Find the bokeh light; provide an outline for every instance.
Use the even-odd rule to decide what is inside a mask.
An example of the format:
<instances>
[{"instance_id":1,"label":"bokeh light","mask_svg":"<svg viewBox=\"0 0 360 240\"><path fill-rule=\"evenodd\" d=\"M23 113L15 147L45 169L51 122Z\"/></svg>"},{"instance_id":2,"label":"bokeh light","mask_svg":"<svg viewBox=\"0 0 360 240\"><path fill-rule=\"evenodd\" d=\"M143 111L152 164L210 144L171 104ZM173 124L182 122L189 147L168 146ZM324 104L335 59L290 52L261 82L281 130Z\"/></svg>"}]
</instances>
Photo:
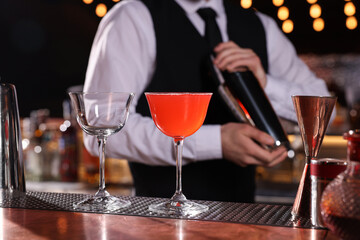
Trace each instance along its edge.
<instances>
[{"instance_id":1,"label":"bokeh light","mask_svg":"<svg viewBox=\"0 0 360 240\"><path fill-rule=\"evenodd\" d=\"M357 20L354 16L351 16L347 18L346 21L346 27L351 30L355 29L357 26L358 25Z\"/></svg>"},{"instance_id":2,"label":"bokeh light","mask_svg":"<svg viewBox=\"0 0 360 240\"><path fill-rule=\"evenodd\" d=\"M323 19L321 18L316 18L318 19L314 19L313 24L313 29L318 32L322 31L324 29L325 25L325 23Z\"/></svg>"},{"instance_id":3,"label":"bokeh light","mask_svg":"<svg viewBox=\"0 0 360 240\"><path fill-rule=\"evenodd\" d=\"M284 1L285 0L273 0L272 3L273 1L273 5L278 7L282 5L283 5Z\"/></svg>"},{"instance_id":4,"label":"bokeh light","mask_svg":"<svg viewBox=\"0 0 360 240\"><path fill-rule=\"evenodd\" d=\"M310 4L313 4L317 2L317 0L308 0L306 1Z\"/></svg>"},{"instance_id":5,"label":"bokeh light","mask_svg":"<svg viewBox=\"0 0 360 240\"><path fill-rule=\"evenodd\" d=\"M100 17L106 16L105 15L107 12L107 8L105 4L101 3L99 4L98 4L95 11L97 16Z\"/></svg>"},{"instance_id":6,"label":"bokeh light","mask_svg":"<svg viewBox=\"0 0 360 240\"><path fill-rule=\"evenodd\" d=\"M319 18L321 15L321 9L320 5L316 4L315 4L311 6L310 9L310 16L313 18Z\"/></svg>"},{"instance_id":7,"label":"bokeh light","mask_svg":"<svg viewBox=\"0 0 360 240\"><path fill-rule=\"evenodd\" d=\"M241 0L240 3L243 8L246 9L250 8L252 5L252 0Z\"/></svg>"},{"instance_id":8,"label":"bokeh light","mask_svg":"<svg viewBox=\"0 0 360 240\"><path fill-rule=\"evenodd\" d=\"M284 20L288 19L289 15L289 9L287 7L283 6L279 8L278 11L278 17L280 20Z\"/></svg>"},{"instance_id":9,"label":"bokeh light","mask_svg":"<svg viewBox=\"0 0 360 240\"><path fill-rule=\"evenodd\" d=\"M344 8L344 12L346 16L352 16L356 13L356 9L354 4L352 3L354 2L349 2L345 4Z\"/></svg>"},{"instance_id":10,"label":"bokeh light","mask_svg":"<svg viewBox=\"0 0 360 240\"><path fill-rule=\"evenodd\" d=\"M282 25L282 30L286 33L291 33L293 31L294 27L293 21L289 19L288 19L284 21Z\"/></svg>"}]
</instances>

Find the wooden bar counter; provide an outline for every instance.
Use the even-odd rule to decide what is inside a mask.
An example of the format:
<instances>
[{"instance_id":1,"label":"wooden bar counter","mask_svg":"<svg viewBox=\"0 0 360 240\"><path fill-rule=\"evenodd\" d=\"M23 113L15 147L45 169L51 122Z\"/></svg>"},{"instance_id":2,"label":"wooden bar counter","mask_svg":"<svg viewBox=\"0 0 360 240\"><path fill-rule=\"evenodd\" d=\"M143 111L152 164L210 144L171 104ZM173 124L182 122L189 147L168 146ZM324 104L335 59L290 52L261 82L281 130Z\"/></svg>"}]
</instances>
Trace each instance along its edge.
<instances>
[{"instance_id":1,"label":"wooden bar counter","mask_svg":"<svg viewBox=\"0 0 360 240\"><path fill-rule=\"evenodd\" d=\"M132 239L141 240L146 239L167 240L176 239L180 240L189 239L253 239L257 240L268 239L275 240L306 239L317 240L324 239L328 240L339 239L330 232L326 230L284 227L231 223L211 221L189 220L149 217L118 215L87 213L45 210L22 209L16 208L0 208L0 239L8 240L6 239L16 240L25 239L29 240L46 239L63 239L67 240L76 239L76 240L87 239L103 240L108 239Z\"/></svg>"}]
</instances>

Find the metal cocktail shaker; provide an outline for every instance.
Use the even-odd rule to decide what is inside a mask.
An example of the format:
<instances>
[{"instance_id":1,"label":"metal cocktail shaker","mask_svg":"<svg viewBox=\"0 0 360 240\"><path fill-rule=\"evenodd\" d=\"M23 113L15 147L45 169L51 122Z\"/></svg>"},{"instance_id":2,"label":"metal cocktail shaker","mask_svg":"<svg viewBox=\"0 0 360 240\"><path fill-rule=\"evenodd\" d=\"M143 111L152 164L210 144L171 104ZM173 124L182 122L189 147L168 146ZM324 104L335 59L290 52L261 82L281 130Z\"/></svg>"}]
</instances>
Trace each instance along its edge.
<instances>
[{"instance_id":1,"label":"metal cocktail shaker","mask_svg":"<svg viewBox=\"0 0 360 240\"><path fill-rule=\"evenodd\" d=\"M22 144L21 132L16 90L14 85L6 83L0 83L0 155L1 159L0 168L0 189L12 193L18 192L20 193L26 191L25 183Z\"/></svg>"},{"instance_id":2,"label":"metal cocktail shaker","mask_svg":"<svg viewBox=\"0 0 360 240\"><path fill-rule=\"evenodd\" d=\"M214 74L216 77L216 83L218 87L218 91L221 97L238 121L247 123L269 134L275 141L274 146L263 146L266 148L275 148L283 145L287 148L289 158L293 158L295 154L294 150L292 149L286 133L283 128L271 104L259 82L251 71L235 72L230 73L226 71L221 72L218 68L213 65Z\"/></svg>"}]
</instances>

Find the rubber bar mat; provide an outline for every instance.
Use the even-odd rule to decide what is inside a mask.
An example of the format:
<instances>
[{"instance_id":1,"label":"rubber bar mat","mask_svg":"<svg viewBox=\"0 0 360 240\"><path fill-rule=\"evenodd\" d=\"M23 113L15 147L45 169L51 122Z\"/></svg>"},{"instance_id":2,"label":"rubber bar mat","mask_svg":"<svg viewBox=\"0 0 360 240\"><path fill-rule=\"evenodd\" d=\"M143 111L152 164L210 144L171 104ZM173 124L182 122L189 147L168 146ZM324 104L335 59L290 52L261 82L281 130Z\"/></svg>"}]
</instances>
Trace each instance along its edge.
<instances>
[{"instance_id":1,"label":"rubber bar mat","mask_svg":"<svg viewBox=\"0 0 360 240\"><path fill-rule=\"evenodd\" d=\"M154 213L148 210L148 205L161 202L165 200L160 198L137 197L125 196L119 196L120 198L130 200L132 204L128 207L117 210L104 212L99 210L80 211L73 208L73 204L91 196L86 194L61 193L43 192L27 192L21 196L11 196L5 192L1 192L0 197L0 207L7 208L18 208L29 209L52 210L77 212L102 213L118 215L140 216L149 217L178 218L177 217L159 214ZM181 219L188 219L208 221L216 221L236 223L293 227L294 225L291 219L291 207L289 206L260 204L240 203L227 202L203 201L196 200L195 202L207 205L209 209L208 211L191 217L181 217ZM309 219L299 219L295 227L311 228L311 223Z\"/></svg>"}]
</instances>

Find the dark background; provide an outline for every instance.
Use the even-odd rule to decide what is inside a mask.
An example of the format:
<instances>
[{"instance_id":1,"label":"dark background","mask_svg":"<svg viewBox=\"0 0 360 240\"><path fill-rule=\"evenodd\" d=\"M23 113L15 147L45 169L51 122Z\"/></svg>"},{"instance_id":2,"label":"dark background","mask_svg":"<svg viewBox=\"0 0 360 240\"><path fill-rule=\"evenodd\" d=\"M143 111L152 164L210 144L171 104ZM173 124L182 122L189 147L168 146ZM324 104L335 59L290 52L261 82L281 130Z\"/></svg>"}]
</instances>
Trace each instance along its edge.
<instances>
[{"instance_id":1,"label":"dark background","mask_svg":"<svg viewBox=\"0 0 360 240\"><path fill-rule=\"evenodd\" d=\"M83 84L91 46L98 25L101 19L95 15L95 6L99 3L105 3L109 10L115 3L109 0L98 1L94 0L93 4L88 5L79 0L0 0L0 70L1 82L14 83L17 89L20 113L21 117L27 117L32 109L49 108L51 117L62 117L62 100L67 98L66 89L71 86ZM290 9L290 18L294 23L294 31L287 36L294 44L299 54L306 54L310 53L318 55L331 54L360 53L360 41L359 26L354 30L348 30L345 26L345 16L343 10L345 2L341 0L318 0L322 8L322 17L325 21L325 29L321 32L315 32L312 27L312 20L308 13L310 5L305 0L297 1L285 1L284 5ZM277 19L277 8L273 5L271 0L253 0L253 7ZM353 1L356 7L360 10L358 1ZM282 22L277 20L280 27ZM359 18L358 11L355 16Z\"/></svg>"}]
</instances>

